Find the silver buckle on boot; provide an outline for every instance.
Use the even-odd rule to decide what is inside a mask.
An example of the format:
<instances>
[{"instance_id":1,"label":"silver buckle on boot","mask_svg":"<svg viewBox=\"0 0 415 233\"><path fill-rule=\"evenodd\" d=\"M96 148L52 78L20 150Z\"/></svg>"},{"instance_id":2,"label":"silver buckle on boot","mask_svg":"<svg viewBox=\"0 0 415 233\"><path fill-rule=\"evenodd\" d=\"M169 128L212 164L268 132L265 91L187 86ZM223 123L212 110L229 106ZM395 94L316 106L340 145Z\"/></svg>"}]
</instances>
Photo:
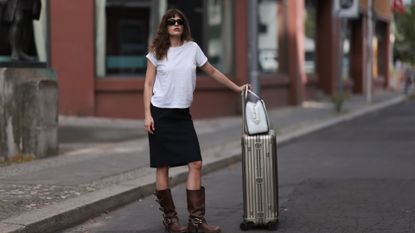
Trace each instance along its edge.
<instances>
[{"instance_id":1,"label":"silver buckle on boot","mask_svg":"<svg viewBox=\"0 0 415 233\"><path fill-rule=\"evenodd\" d=\"M163 222L167 225L169 225L173 222L172 219L164 217L163 220Z\"/></svg>"},{"instance_id":2,"label":"silver buckle on boot","mask_svg":"<svg viewBox=\"0 0 415 233\"><path fill-rule=\"evenodd\" d=\"M191 221L194 226L197 226L203 222L202 219L198 218L191 218Z\"/></svg>"}]
</instances>

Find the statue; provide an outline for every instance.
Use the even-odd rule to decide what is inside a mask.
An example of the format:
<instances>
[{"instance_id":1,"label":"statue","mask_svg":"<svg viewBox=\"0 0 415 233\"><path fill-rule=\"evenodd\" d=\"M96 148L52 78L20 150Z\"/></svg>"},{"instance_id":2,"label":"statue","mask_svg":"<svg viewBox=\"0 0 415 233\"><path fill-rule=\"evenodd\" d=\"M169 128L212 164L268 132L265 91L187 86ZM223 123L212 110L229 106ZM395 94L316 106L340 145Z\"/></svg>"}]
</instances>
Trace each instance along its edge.
<instances>
[{"instance_id":1,"label":"statue","mask_svg":"<svg viewBox=\"0 0 415 233\"><path fill-rule=\"evenodd\" d=\"M38 20L40 16L41 10L41 0L0 0L1 8L2 12L0 12L0 21L4 26L5 24L9 25L9 39L11 50L11 61L34 61L35 59L24 52L24 48L28 42L28 38L33 35L28 35L33 20Z\"/></svg>"}]
</instances>

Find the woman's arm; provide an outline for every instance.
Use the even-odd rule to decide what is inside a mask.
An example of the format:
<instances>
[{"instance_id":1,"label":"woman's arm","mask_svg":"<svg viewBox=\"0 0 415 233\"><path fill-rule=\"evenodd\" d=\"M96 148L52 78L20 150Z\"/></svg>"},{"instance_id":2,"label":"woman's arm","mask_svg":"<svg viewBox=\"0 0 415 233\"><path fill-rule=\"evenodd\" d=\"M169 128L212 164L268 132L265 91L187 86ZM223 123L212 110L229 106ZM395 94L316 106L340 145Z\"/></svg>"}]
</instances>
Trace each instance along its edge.
<instances>
[{"instance_id":1,"label":"woman's arm","mask_svg":"<svg viewBox=\"0 0 415 233\"><path fill-rule=\"evenodd\" d=\"M200 68L206 73L220 83L226 86L232 90L236 92L241 92L250 86L249 84L245 84L241 86L239 86L237 85L228 78L221 72L218 70L208 62L207 62Z\"/></svg>"},{"instance_id":2,"label":"woman's arm","mask_svg":"<svg viewBox=\"0 0 415 233\"><path fill-rule=\"evenodd\" d=\"M150 133L153 134L155 129L154 125L154 121L151 114L150 103L152 95L153 89L156 73L156 67L149 61L147 61L147 67L144 85L144 95L143 99L144 105L144 112L145 116L144 123L145 130Z\"/></svg>"}]
</instances>

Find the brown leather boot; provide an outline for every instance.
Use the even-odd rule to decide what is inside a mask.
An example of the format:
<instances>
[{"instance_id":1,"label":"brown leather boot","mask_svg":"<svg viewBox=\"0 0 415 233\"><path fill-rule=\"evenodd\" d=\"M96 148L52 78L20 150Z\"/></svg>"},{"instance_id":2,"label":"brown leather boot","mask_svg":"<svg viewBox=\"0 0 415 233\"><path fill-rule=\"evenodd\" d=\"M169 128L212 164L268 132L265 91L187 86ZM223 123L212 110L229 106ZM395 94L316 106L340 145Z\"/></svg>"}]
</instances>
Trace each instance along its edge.
<instances>
[{"instance_id":1,"label":"brown leather boot","mask_svg":"<svg viewBox=\"0 0 415 233\"><path fill-rule=\"evenodd\" d=\"M163 223L166 229L169 233L182 233L186 232L186 226L184 226L180 225L180 224L172 197L170 189L165 190L156 191L155 195L157 197L156 201L160 204L160 209L163 213Z\"/></svg>"},{"instance_id":2,"label":"brown leather boot","mask_svg":"<svg viewBox=\"0 0 415 233\"><path fill-rule=\"evenodd\" d=\"M195 233L193 232L200 233L202 232L207 233L220 233L221 229L217 226L208 225L205 219L205 191L203 186L200 190L187 190L187 202L189 214L188 229L188 233Z\"/></svg>"}]
</instances>

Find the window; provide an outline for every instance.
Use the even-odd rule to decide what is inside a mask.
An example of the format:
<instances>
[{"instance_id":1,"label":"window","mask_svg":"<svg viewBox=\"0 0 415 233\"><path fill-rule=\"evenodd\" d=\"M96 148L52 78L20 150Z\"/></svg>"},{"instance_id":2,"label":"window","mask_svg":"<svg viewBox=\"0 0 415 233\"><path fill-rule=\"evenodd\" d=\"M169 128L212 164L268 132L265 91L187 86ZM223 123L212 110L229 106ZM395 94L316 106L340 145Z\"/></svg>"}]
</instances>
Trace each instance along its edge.
<instances>
[{"instance_id":1,"label":"window","mask_svg":"<svg viewBox=\"0 0 415 233\"><path fill-rule=\"evenodd\" d=\"M144 73L146 68L146 61L145 57L148 47L148 40L150 32L151 1L113 0L96 0L96 65L98 77L113 76L129 76Z\"/></svg>"},{"instance_id":2,"label":"window","mask_svg":"<svg viewBox=\"0 0 415 233\"><path fill-rule=\"evenodd\" d=\"M305 15L304 20L305 18L304 27L305 32L304 43L305 57L304 68L306 73L315 73L315 57L316 51L315 53L316 23L316 0L306 0L305 3Z\"/></svg>"},{"instance_id":3,"label":"window","mask_svg":"<svg viewBox=\"0 0 415 233\"><path fill-rule=\"evenodd\" d=\"M387 44L389 43L389 39L386 35L387 23L385 22L379 21L375 21L375 33L373 42L372 43L374 52L373 59L373 64L374 66L373 71L373 75L376 79L377 76L382 77L388 76L387 75L387 71L388 63L386 62L385 57L388 53L386 49L388 47Z\"/></svg>"},{"instance_id":4,"label":"window","mask_svg":"<svg viewBox=\"0 0 415 233\"><path fill-rule=\"evenodd\" d=\"M275 72L278 70L278 26L277 20L278 4L277 0L259 0L258 5L258 13L259 17L258 22L258 60L260 72L261 71L266 73Z\"/></svg>"},{"instance_id":5,"label":"window","mask_svg":"<svg viewBox=\"0 0 415 233\"><path fill-rule=\"evenodd\" d=\"M342 71L341 76L342 80L347 80L349 77L350 56L350 49L351 31L348 22L345 22L343 28L341 28L343 36L343 42L342 61L341 65L342 65L341 69Z\"/></svg>"}]
</instances>

